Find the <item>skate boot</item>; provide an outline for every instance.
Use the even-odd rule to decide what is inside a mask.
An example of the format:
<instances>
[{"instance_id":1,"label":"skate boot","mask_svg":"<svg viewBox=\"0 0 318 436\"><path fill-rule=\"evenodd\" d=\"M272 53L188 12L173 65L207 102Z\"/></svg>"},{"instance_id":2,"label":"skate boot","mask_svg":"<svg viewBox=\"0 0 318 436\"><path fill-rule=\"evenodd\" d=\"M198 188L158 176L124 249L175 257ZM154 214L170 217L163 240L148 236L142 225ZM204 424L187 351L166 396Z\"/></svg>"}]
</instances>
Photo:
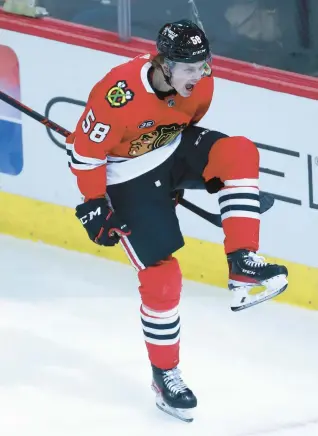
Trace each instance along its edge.
<instances>
[{"instance_id":1,"label":"skate boot","mask_svg":"<svg viewBox=\"0 0 318 436\"><path fill-rule=\"evenodd\" d=\"M287 288L288 284L287 278L288 274L287 268L281 265L266 263L264 258L259 256L255 253L247 250L239 250L228 255L229 271L229 278L228 287L233 293L233 299L231 305L231 311L238 311L255 305L277 296L283 292ZM252 294L252 291L259 291L259 292ZM262 287L266 289L259 289Z\"/></svg>"},{"instance_id":2,"label":"skate boot","mask_svg":"<svg viewBox=\"0 0 318 436\"><path fill-rule=\"evenodd\" d=\"M194 394L186 385L183 381L180 375L180 371L177 367L167 370L160 369L152 365L153 375L152 388L156 393L156 404L159 409L173 416L186 422L192 422L193 418L191 412L197 405L197 400Z\"/></svg>"}]
</instances>

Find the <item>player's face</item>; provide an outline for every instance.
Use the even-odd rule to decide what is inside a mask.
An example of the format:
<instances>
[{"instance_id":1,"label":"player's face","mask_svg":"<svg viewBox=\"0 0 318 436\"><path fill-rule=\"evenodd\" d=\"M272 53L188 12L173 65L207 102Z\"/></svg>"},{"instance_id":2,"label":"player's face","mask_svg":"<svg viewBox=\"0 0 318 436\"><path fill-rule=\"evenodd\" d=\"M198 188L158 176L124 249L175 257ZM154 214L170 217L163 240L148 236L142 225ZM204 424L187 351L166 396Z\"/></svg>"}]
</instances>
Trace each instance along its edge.
<instances>
[{"instance_id":1,"label":"player's face","mask_svg":"<svg viewBox=\"0 0 318 436\"><path fill-rule=\"evenodd\" d=\"M183 97L189 97L191 94L195 85L206 75L206 71L209 67L206 61L200 61L195 63L183 63L179 62L175 63L171 69L171 84L179 94Z\"/></svg>"}]
</instances>

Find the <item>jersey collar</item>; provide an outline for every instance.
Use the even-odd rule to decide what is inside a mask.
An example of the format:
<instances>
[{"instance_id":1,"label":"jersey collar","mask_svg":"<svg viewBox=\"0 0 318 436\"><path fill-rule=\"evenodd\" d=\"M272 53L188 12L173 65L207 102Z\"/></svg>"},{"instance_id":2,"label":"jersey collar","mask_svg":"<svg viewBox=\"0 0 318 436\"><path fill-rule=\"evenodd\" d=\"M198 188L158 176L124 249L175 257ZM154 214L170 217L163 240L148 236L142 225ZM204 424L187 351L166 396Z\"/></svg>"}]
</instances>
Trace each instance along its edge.
<instances>
[{"instance_id":1,"label":"jersey collar","mask_svg":"<svg viewBox=\"0 0 318 436\"><path fill-rule=\"evenodd\" d=\"M144 87L148 93L155 93L154 89L152 87L149 82L148 75L149 71L152 66L153 65L149 62L147 62L142 66L141 71L141 80Z\"/></svg>"}]
</instances>

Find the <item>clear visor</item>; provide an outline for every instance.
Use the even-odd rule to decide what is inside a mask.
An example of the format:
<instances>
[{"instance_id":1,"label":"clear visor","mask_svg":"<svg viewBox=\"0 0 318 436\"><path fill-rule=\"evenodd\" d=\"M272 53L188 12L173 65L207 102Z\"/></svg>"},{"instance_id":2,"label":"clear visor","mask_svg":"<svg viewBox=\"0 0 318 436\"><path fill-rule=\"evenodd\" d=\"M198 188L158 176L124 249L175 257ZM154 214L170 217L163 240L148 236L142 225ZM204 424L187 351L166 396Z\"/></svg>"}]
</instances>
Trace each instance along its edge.
<instances>
[{"instance_id":1,"label":"clear visor","mask_svg":"<svg viewBox=\"0 0 318 436\"><path fill-rule=\"evenodd\" d=\"M212 55L209 55L209 57L203 61L194 62L194 63L177 62L166 59L166 62L169 67L169 68L172 73L174 69L177 69L180 73L183 69L184 72L188 72L191 70L197 72L197 74L199 74L201 78L210 76L212 71Z\"/></svg>"}]
</instances>

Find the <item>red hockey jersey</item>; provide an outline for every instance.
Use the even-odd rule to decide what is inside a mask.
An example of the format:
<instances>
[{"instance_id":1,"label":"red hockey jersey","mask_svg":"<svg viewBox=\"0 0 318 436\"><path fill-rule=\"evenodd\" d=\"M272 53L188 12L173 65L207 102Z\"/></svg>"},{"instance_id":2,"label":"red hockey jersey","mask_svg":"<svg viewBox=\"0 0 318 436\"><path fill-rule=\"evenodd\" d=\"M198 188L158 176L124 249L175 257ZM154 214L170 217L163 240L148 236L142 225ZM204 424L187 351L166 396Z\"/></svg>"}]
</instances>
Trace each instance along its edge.
<instances>
[{"instance_id":1,"label":"red hockey jersey","mask_svg":"<svg viewBox=\"0 0 318 436\"><path fill-rule=\"evenodd\" d=\"M179 95L170 95L162 99L158 98L149 82L148 75L153 55L147 54L135 58L114 68L99 82L95 85L91 92L85 109L76 127L75 131L67 140L67 148L71 170L77 178L78 187L86 199L99 197L105 195L107 183L109 175L114 174L108 170L125 162L125 172L130 171L127 161L138 159L138 163L143 161L143 156L163 148L169 147L189 124L197 123L206 113L212 100L214 85L213 76L203 78L194 88L190 97L185 98ZM158 152L153 154L153 161L158 159L157 166L163 159ZM140 166L145 173L145 164Z\"/></svg>"}]
</instances>

